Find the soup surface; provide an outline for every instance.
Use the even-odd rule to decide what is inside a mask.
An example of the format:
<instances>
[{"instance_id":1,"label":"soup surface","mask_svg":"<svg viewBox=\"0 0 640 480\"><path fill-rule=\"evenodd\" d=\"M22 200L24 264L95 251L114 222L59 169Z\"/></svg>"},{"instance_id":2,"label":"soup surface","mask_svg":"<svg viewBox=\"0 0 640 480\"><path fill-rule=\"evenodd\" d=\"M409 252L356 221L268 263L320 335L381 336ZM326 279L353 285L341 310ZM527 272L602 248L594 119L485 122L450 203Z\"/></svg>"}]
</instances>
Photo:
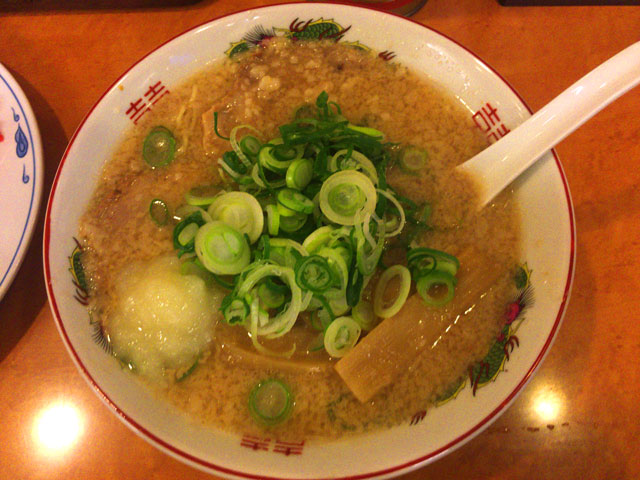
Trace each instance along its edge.
<instances>
[{"instance_id":1,"label":"soup surface","mask_svg":"<svg viewBox=\"0 0 640 480\"><path fill-rule=\"evenodd\" d=\"M112 343L112 350L124 365L134 366L146 383L196 421L241 433L258 433L264 430L248 413L247 400L252 387L265 378L277 378L289 386L295 404L287 421L271 428L292 438L331 437L398 424L429 405L466 375L470 365L484 357L503 324L504 307L514 297L512 274L518 260L519 218L510 192L503 193L491 207L476 213L473 182L454 171L454 167L486 147L487 141L460 103L399 63L385 61L374 54L334 42L294 42L276 38L257 49L216 64L175 88L132 128L106 164L92 200L79 226L85 272L90 284L90 309ZM176 275L166 280L179 295L189 297L191 325L162 328L169 320L161 309L127 305L132 291L153 283L159 264L176 264L172 224L160 226L149 219L149 204L155 198L163 199L171 213L184 202L184 196L193 186L230 183L219 170L218 160L230 145L214 133L212 112L218 112L218 131L226 135L235 125L251 125L267 139L278 136L278 126L290 121L297 106L312 103L325 90L350 122L382 130L388 143L417 146L428 151L428 164L416 176L391 163L386 178L399 194L430 208L429 229L419 232L417 243L457 255L471 248L487 254L500 278L489 288L463 321L452 323L431 348L423 348L402 375L366 402L359 402L334 369L335 361L323 350L312 352L305 348L318 333L300 318L288 336L264 344L285 351L293 343L299 346L291 358L265 356L255 351L244 327L226 325L217 307L226 293L221 287L195 284L186 287L175 285ZM149 131L158 124L168 128L178 141L173 163L153 169L142 160L142 144ZM153 354L136 347L130 330L132 317L149 338L159 336L172 345L171 334L180 339L182 348L172 346ZM156 305L169 303L168 316L184 314L151 286L140 294ZM185 369L181 358L197 359L197 367ZM375 276L363 296L370 299ZM392 260L397 254L392 247L384 257Z\"/></svg>"}]
</instances>

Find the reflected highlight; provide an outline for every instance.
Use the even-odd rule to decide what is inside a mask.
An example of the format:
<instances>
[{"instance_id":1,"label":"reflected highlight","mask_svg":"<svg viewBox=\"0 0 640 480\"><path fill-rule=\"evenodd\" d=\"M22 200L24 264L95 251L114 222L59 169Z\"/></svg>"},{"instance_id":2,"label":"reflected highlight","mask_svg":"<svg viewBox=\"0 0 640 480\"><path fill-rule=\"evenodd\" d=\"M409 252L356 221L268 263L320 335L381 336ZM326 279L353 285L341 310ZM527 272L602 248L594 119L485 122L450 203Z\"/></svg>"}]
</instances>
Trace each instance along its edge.
<instances>
[{"instance_id":1,"label":"reflected highlight","mask_svg":"<svg viewBox=\"0 0 640 480\"><path fill-rule=\"evenodd\" d=\"M548 391L542 391L534 398L533 409L540 419L545 422L550 422L556 420L561 412L564 403L562 398L556 393Z\"/></svg>"},{"instance_id":2,"label":"reflected highlight","mask_svg":"<svg viewBox=\"0 0 640 480\"><path fill-rule=\"evenodd\" d=\"M35 419L33 427L33 435L36 444L43 453L48 454L60 454L71 448L76 442L80 436L83 430L82 419L79 411L74 405L64 402L57 402L49 405L42 410Z\"/></svg>"}]
</instances>

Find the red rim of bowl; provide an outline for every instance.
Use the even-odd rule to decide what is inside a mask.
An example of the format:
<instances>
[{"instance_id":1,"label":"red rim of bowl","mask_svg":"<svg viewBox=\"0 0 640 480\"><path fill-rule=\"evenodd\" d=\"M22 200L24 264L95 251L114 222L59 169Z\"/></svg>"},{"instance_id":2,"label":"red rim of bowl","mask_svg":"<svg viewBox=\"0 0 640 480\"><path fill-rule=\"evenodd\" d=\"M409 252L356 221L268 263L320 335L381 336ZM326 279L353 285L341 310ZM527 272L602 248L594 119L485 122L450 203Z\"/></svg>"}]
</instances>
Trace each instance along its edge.
<instances>
[{"instance_id":1,"label":"red rim of bowl","mask_svg":"<svg viewBox=\"0 0 640 480\"><path fill-rule=\"evenodd\" d=\"M218 16L189 29L175 36L153 49L133 64L105 91L88 112L74 133L62 157L54 179L47 204L43 240L43 258L45 282L50 305L56 325L67 349L85 379L99 397L132 431L174 457L202 470L249 479L277 480L276 477L252 474L213 464L171 445L146 429L120 409L104 392L90 374L72 345L62 322L53 291L49 261L49 249L51 224L50 213L58 182L67 157L76 138L87 120L101 101L118 82L124 76L150 55L173 40L212 22L238 13L294 5L309 5L305 2L292 2L245 9ZM568 270L563 296L552 329L536 359L522 379L505 399L490 413L470 429L442 447L414 459L395 466L362 474L330 478L344 480L351 480L395 476L414 470L432 462L468 442L491 424L516 398L529 381L546 356L554 340L563 318L571 291L575 264L575 225L573 208L567 180L563 169L556 152L552 149L552 153L561 178L567 202L570 231L570 254ZM416 24L446 39L464 50L480 62L501 81L519 99L529 112L534 113L520 95L505 78L470 50L452 38L414 20L384 11L384 15L391 15ZM379 10L358 5L331 1L327 6L343 5L368 10Z\"/></svg>"}]
</instances>

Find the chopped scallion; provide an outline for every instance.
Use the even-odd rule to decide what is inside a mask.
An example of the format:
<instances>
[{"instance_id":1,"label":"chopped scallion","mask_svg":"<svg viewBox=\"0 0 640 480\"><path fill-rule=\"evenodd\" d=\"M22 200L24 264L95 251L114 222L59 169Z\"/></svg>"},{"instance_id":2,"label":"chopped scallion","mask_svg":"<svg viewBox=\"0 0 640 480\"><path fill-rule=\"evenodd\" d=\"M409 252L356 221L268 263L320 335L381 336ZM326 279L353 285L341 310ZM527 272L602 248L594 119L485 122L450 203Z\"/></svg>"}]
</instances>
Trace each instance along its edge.
<instances>
[{"instance_id":1,"label":"chopped scallion","mask_svg":"<svg viewBox=\"0 0 640 480\"><path fill-rule=\"evenodd\" d=\"M324 335L324 345L326 350L330 356L338 358L342 357L354 347L360 336L361 332L361 328L359 324L349 316L343 316L335 319L331 323L327 328Z\"/></svg>"},{"instance_id":2,"label":"chopped scallion","mask_svg":"<svg viewBox=\"0 0 640 480\"><path fill-rule=\"evenodd\" d=\"M314 205L312 201L299 191L289 188L285 188L278 191L276 195L276 198L279 203L285 207L297 213L310 214L313 212Z\"/></svg>"},{"instance_id":3,"label":"chopped scallion","mask_svg":"<svg viewBox=\"0 0 640 480\"><path fill-rule=\"evenodd\" d=\"M218 221L214 221L205 224L198 230L195 236L195 252L202 263L207 269L215 274L222 275L232 275L240 273L250 262L250 251L249 246L245 238L241 233L224 223Z\"/></svg>"},{"instance_id":4,"label":"chopped scallion","mask_svg":"<svg viewBox=\"0 0 640 480\"><path fill-rule=\"evenodd\" d=\"M159 226L163 226L167 224L169 220L169 212L168 208L166 204L163 200L155 198L150 202L149 211L150 216L153 221Z\"/></svg>"},{"instance_id":5,"label":"chopped scallion","mask_svg":"<svg viewBox=\"0 0 640 480\"><path fill-rule=\"evenodd\" d=\"M287 187L292 189L301 190L305 189L312 179L313 175L313 163L310 159L300 158L292 162L287 169L285 178Z\"/></svg>"},{"instance_id":6,"label":"chopped scallion","mask_svg":"<svg viewBox=\"0 0 640 480\"><path fill-rule=\"evenodd\" d=\"M249 410L254 419L259 423L266 426L272 426L280 423L288 417L292 409L293 404L291 392L287 386L279 380L271 378L260 382L252 389L249 395Z\"/></svg>"},{"instance_id":7,"label":"chopped scallion","mask_svg":"<svg viewBox=\"0 0 640 480\"><path fill-rule=\"evenodd\" d=\"M143 157L146 163L154 168L170 165L174 157L176 148L176 140L171 131L165 127L161 126L157 126L150 131L143 143Z\"/></svg>"},{"instance_id":8,"label":"chopped scallion","mask_svg":"<svg viewBox=\"0 0 640 480\"><path fill-rule=\"evenodd\" d=\"M427 304L431 306L442 306L450 302L454 297L455 291L456 279L449 273L442 271L435 271L427 275L419 278L416 283L416 290Z\"/></svg>"},{"instance_id":9,"label":"chopped scallion","mask_svg":"<svg viewBox=\"0 0 640 480\"><path fill-rule=\"evenodd\" d=\"M401 151L399 159L399 164L402 170L408 173L416 173L421 170L427 165L428 157L427 151L414 146L407 146Z\"/></svg>"},{"instance_id":10,"label":"chopped scallion","mask_svg":"<svg viewBox=\"0 0 640 480\"><path fill-rule=\"evenodd\" d=\"M221 192L220 186L215 185L204 185L191 188L185 195L185 200L187 204L197 206L206 207L212 203Z\"/></svg>"},{"instance_id":11,"label":"chopped scallion","mask_svg":"<svg viewBox=\"0 0 640 480\"><path fill-rule=\"evenodd\" d=\"M304 289L316 293L320 293L324 292L330 288L334 282L334 274L326 258L319 255L312 255L305 257L301 257L297 263L295 268L296 274L296 281L299 286Z\"/></svg>"},{"instance_id":12,"label":"chopped scallion","mask_svg":"<svg viewBox=\"0 0 640 480\"><path fill-rule=\"evenodd\" d=\"M396 314L403 306L409 294L411 283L411 276L409 271L405 266L397 264L390 267L383 272L378 281L374 295L374 312L376 316L383 318L389 318ZM400 278L400 284L392 302L388 305L385 304L386 290L391 280L396 277Z\"/></svg>"},{"instance_id":13,"label":"chopped scallion","mask_svg":"<svg viewBox=\"0 0 640 480\"><path fill-rule=\"evenodd\" d=\"M354 170L345 170L332 174L322 185L319 198L321 211L330 221L342 225L353 225L359 215L361 219L364 215L373 213L375 208L377 195L375 187L369 178L363 174Z\"/></svg>"}]
</instances>

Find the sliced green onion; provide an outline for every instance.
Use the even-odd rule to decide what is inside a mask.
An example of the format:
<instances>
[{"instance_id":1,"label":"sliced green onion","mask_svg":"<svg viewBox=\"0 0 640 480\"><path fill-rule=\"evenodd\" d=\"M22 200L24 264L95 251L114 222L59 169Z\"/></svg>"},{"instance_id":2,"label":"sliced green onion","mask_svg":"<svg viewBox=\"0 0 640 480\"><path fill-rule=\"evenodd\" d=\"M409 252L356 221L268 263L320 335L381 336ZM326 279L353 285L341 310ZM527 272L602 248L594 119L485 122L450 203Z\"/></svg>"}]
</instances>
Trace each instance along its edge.
<instances>
[{"instance_id":1,"label":"sliced green onion","mask_svg":"<svg viewBox=\"0 0 640 480\"><path fill-rule=\"evenodd\" d=\"M257 294L261 301L266 307L274 309L282 306L285 302L286 298L284 292L282 292L280 288L272 288L275 284L267 278L259 284L257 290Z\"/></svg>"},{"instance_id":2,"label":"sliced green onion","mask_svg":"<svg viewBox=\"0 0 640 480\"><path fill-rule=\"evenodd\" d=\"M416 279L422 276L429 274L433 271L442 271L448 273L453 276L457 274L460 264L456 257L445 252L439 250L423 247L417 247L409 250L407 254L407 262L410 269Z\"/></svg>"},{"instance_id":3,"label":"sliced green onion","mask_svg":"<svg viewBox=\"0 0 640 480\"><path fill-rule=\"evenodd\" d=\"M204 221L204 222L208 222L213 221L207 211L200 207L195 205L183 204L178 207L174 210L173 219L178 222L182 221L185 218L189 215L195 212L200 212Z\"/></svg>"},{"instance_id":4,"label":"sliced green onion","mask_svg":"<svg viewBox=\"0 0 640 480\"><path fill-rule=\"evenodd\" d=\"M143 143L143 157L146 163L153 168L169 165L172 161L174 157L176 148L176 141L171 131L165 127L161 126L157 126L150 131Z\"/></svg>"},{"instance_id":5,"label":"sliced green onion","mask_svg":"<svg viewBox=\"0 0 640 480\"><path fill-rule=\"evenodd\" d=\"M215 274L222 275L232 275L240 273L250 262L250 251L249 246L244 235L225 223L218 221L215 221L204 224L198 231L195 237L195 252L202 263L207 269Z\"/></svg>"},{"instance_id":6,"label":"sliced green onion","mask_svg":"<svg viewBox=\"0 0 640 480\"><path fill-rule=\"evenodd\" d=\"M321 307L311 312L311 318L310 316L311 325L314 329L319 331L324 332L329 325L333 320L335 318L329 308L323 307ZM322 334L322 348L324 348L324 333ZM314 299L321 298L314 296ZM328 301L326 306L328 307Z\"/></svg>"},{"instance_id":7,"label":"sliced green onion","mask_svg":"<svg viewBox=\"0 0 640 480\"><path fill-rule=\"evenodd\" d=\"M288 388L283 382L273 378L259 382L251 391L249 395L249 410L254 419L261 424L268 426L272 426L282 422L289 416L293 406L292 395Z\"/></svg>"},{"instance_id":8,"label":"sliced green onion","mask_svg":"<svg viewBox=\"0 0 640 480\"><path fill-rule=\"evenodd\" d=\"M218 160L218 164L233 180L238 181L248 172L248 168L245 164L241 162L237 154L233 151L228 151L223 154L222 158Z\"/></svg>"},{"instance_id":9,"label":"sliced green onion","mask_svg":"<svg viewBox=\"0 0 640 480\"><path fill-rule=\"evenodd\" d=\"M346 288L345 294L346 302L350 307L354 307L360 302L364 284L365 277L362 273L358 268L354 268L352 263L349 273L349 277Z\"/></svg>"},{"instance_id":10,"label":"sliced green onion","mask_svg":"<svg viewBox=\"0 0 640 480\"><path fill-rule=\"evenodd\" d=\"M181 231L178 236L178 241L181 245L185 245L189 243L194 241L196 235L200 227L195 223L190 223L184 227Z\"/></svg>"},{"instance_id":11,"label":"sliced green onion","mask_svg":"<svg viewBox=\"0 0 640 480\"><path fill-rule=\"evenodd\" d=\"M201 206L205 207L211 204L215 200L216 196L220 194L221 188L216 185L204 185L191 188L185 195L185 200L187 204L195 206Z\"/></svg>"},{"instance_id":12,"label":"sliced green onion","mask_svg":"<svg viewBox=\"0 0 640 480\"><path fill-rule=\"evenodd\" d=\"M351 306L347 302L346 296L345 296L344 292L341 292L341 295L335 298L327 299L332 312L337 316L344 315L351 310Z\"/></svg>"},{"instance_id":13,"label":"sliced green onion","mask_svg":"<svg viewBox=\"0 0 640 480\"><path fill-rule=\"evenodd\" d=\"M302 302L302 292L295 282L295 274L293 269L288 267L270 264L263 264L248 273L246 277L237 287L237 296L242 298L248 294L253 289L256 284L264 278L272 276L279 278L287 284L291 293L291 299L284 309L274 317L268 317L263 324L256 325L255 336L266 336L266 338L275 338L286 334L293 326L301 310Z\"/></svg>"},{"instance_id":14,"label":"sliced green onion","mask_svg":"<svg viewBox=\"0 0 640 480\"><path fill-rule=\"evenodd\" d=\"M162 226L167 224L169 219L169 213L168 208L166 204L163 200L157 198L150 201L149 212L151 218L158 226Z\"/></svg>"},{"instance_id":15,"label":"sliced green onion","mask_svg":"<svg viewBox=\"0 0 640 480\"><path fill-rule=\"evenodd\" d=\"M375 187L369 178L363 174L354 170L344 170L333 174L323 183L319 195L320 208L322 212L330 221L342 225L353 225L358 215L362 218L365 214L371 214L375 209L377 195Z\"/></svg>"},{"instance_id":16,"label":"sliced green onion","mask_svg":"<svg viewBox=\"0 0 640 480\"><path fill-rule=\"evenodd\" d=\"M232 227L241 233L245 233L249 236L250 243L255 243L262 233L264 224L264 217L262 212L262 208L256 198L250 193L234 191L217 196L209 207L208 212L213 220L218 220Z\"/></svg>"},{"instance_id":17,"label":"sliced green onion","mask_svg":"<svg viewBox=\"0 0 640 480\"><path fill-rule=\"evenodd\" d=\"M294 160L301 158L304 152L303 145L288 146L284 144L282 138L272 139L268 144L263 145L258 155L258 162L266 169L281 174L285 174L288 168Z\"/></svg>"},{"instance_id":18,"label":"sliced green onion","mask_svg":"<svg viewBox=\"0 0 640 480\"><path fill-rule=\"evenodd\" d=\"M455 292L456 278L447 272L436 270L429 274L419 278L416 283L416 289L427 305L438 307L447 304L454 298ZM441 291L446 289L446 292Z\"/></svg>"},{"instance_id":19,"label":"sliced green onion","mask_svg":"<svg viewBox=\"0 0 640 480\"><path fill-rule=\"evenodd\" d=\"M334 274L326 258L319 255L311 255L306 257L301 257L297 263L295 268L296 276L296 281L299 286L304 289L316 293L322 293L329 289L334 284Z\"/></svg>"},{"instance_id":20,"label":"sliced green onion","mask_svg":"<svg viewBox=\"0 0 640 480\"><path fill-rule=\"evenodd\" d=\"M361 328L359 324L349 316L343 316L335 319L326 329L324 337L324 343L325 349L330 356L338 358L342 357L354 347L360 336L361 332Z\"/></svg>"},{"instance_id":21,"label":"sliced green onion","mask_svg":"<svg viewBox=\"0 0 640 480\"><path fill-rule=\"evenodd\" d=\"M218 117L219 113L216 111L217 112L213 112L214 122L214 133L221 139L229 141L230 139L231 138L223 136L219 133L218 124Z\"/></svg>"},{"instance_id":22,"label":"sliced green onion","mask_svg":"<svg viewBox=\"0 0 640 480\"><path fill-rule=\"evenodd\" d=\"M378 185L378 175L375 167L371 160L363 154L355 150L343 149L336 152L329 161L328 167L330 171L334 172L340 170L346 170L351 169L360 171L366 175L372 181L374 185Z\"/></svg>"},{"instance_id":23,"label":"sliced green onion","mask_svg":"<svg viewBox=\"0 0 640 480\"><path fill-rule=\"evenodd\" d=\"M371 302L365 300L361 300L357 305L352 308L351 315L353 319L357 322L364 331L369 331L373 329L378 322L378 320L374 312L373 306Z\"/></svg>"},{"instance_id":24,"label":"sliced green onion","mask_svg":"<svg viewBox=\"0 0 640 480\"><path fill-rule=\"evenodd\" d=\"M257 156L260 150L262 145L260 141L254 136L250 135L246 135L240 142L239 145L241 149L246 155L251 156Z\"/></svg>"},{"instance_id":25,"label":"sliced green onion","mask_svg":"<svg viewBox=\"0 0 640 480\"><path fill-rule=\"evenodd\" d=\"M251 172L251 178L252 180L258 187L263 189L267 188L267 183L263 179L261 175L260 165L257 163L252 167Z\"/></svg>"},{"instance_id":26,"label":"sliced green onion","mask_svg":"<svg viewBox=\"0 0 640 480\"><path fill-rule=\"evenodd\" d=\"M237 155L240 160L246 167L250 167L252 163L251 159L248 158L246 153L241 147L237 138L238 136L238 132L243 129L247 129L261 136L260 132L252 126L248 125L240 125L233 128L230 133L229 140L231 146L233 150Z\"/></svg>"},{"instance_id":27,"label":"sliced green onion","mask_svg":"<svg viewBox=\"0 0 640 480\"><path fill-rule=\"evenodd\" d=\"M309 214L313 213L314 205L312 201L299 191L289 188L285 188L277 191L276 198L278 203L291 210L298 213Z\"/></svg>"},{"instance_id":28,"label":"sliced green onion","mask_svg":"<svg viewBox=\"0 0 640 480\"><path fill-rule=\"evenodd\" d=\"M262 283L266 284L269 289L270 290L275 293L285 295L289 293L289 288L284 284L278 281L274 281L278 279L276 277L266 277Z\"/></svg>"},{"instance_id":29,"label":"sliced green onion","mask_svg":"<svg viewBox=\"0 0 640 480\"><path fill-rule=\"evenodd\" d=\"M408 173L415 173L423 169L427 165L428 155L426 150L413 146L407 146L402 151L399 158L399 164L402 170Z\"/></svg>"},{"instance_id":30,"label":"sliced green onion","mask_svg":"<svg viewBox=\"0 0 640 480\"><path fill-rule=\"evenodd\" d=\"M377 233L378 237L377 241L371 237L370 231L370 215L366 215L364 222L355 224L354 235L356 242L356 260L358 268L363 275L367 276L372 274L375 270L378 264L384 249L384 244L386 236L386 225L382 222L378 222Z\"/></svg>"},{"instance_id":31,"label":"sliced green onion","mask_svg":"<svg viewBox=\"0 0 640 480\"><path fill-rule=\"evenodd\" d=\"M306 237L302 244L303 246L310 254L314 253L322 247L330 243L334 238L332 234L336 229L333 226L327 225L317 229Z\"/></svg>"},{"instance_id":32,"label":"sliced green onion","mask_svg":"<svg viewBox=\"0 0 640 480\"><path fill-rule=\"evenodd\" d=\"M290 233L296 232L305 225L308 215L300 213L296 213L295 215L290 216L286 216L282 215L280 218L280 229L285 232Z\"/></svg>"},{"instance_id":33,"label":"sliced green onion","mask_svg":"<svg viewBox=\"0 0 640 480\"><path fill-rule=\"evenodd\" d=\"M194 372L199 363L199 359L196 359L192 365L188 368L186 370L180 371L181 370L176 371L175 376L176 382L182 382Z\"/></svg>"},{"instance_id":34,"label":"sliced green onion","mask_svg":"<svg viewBox=\"0 0 640 480\"><path fill-rule=\"evenodd\" d=\"M411 285L411 275L408 269L404 266L399 264L390 267L382 273L375 288L373 310L376 316L383 318L389 318L396 314L402 307L408 297ZM400 286L397 295L393 301L389 306L385 306L384 296L389 283L396 275L400 280Z\"/></svg>"},{"instance_id":35,"label":"sliced green onion","mask_svg":"<svg viewBox=\"0 0 640 480\"><path fill-rule=\"evenodd\" d=\"M250 308L247 302L242 298L227 296L225 300L229 299L225 304L224 300L221 308L225 322L231 325L238 324L243 324L250 313Z\"/></svg>"},{"instance_id":36,"label":"sliced green onion","mask_svg":"<svg viewBox=\"0 0 640 480\"><path fill-rule=\"evenodd\" d=\"M283 238L271 238L269 242L270 244L270 252L268 258L280 265L286 266L293 269L301 257L308 256L308 253L304 247L294 240Z\"/></svg>"},{"instance_id":37,"label":"sliced green onion","mask_svg":"<svg viewBox=\"0 0 640 480\"><path fill-rule=\"evenodd\" d=\"M388 191L379 189L376 191L381 195L385 197L394 205L398 212L400 217L398 225L396 229L391 232L386 234L389 238L397 235L401 233L405 225L406 221L405 213L403 208L393 194Z\"/></svg>"},{"instance_id":38,"label":"sliced green onion","mask_svg":"<svg viewBox=\"0 0 640 480\"><path fill-rule=\"evenodd\" d=\"M293 146L285 145L280 143L274 146L271 151L272 155L279 161L291 161L301 156L300 149L298 146Z\"/></svg>"},{"instance_id":39,"label":"sliced green onion","mask_svg":"<svg viewBox=\"0 0 640 480\"><path fill-rule=\"evenodd\" d=\"M380 139L384 139L384 133L376 129L369 127L354 125L350 123L347 126L348 129L361 133L368 136L373 137Z\"/></svg>"},{"instance_id":40,"label":"sliced green onion","mask_svg":"<svg viewBox=\"0 0 640 480\"><path fill-rule=\"evenodd\" d=\"M270 235L274 236L278 235L280 222L280 214L277 209L276 205L270 204L265 207L265 212L267 216L267 230Z\"/></svg>"},{"instance_id":41,"label":"sliced green onion","mask_svg":"<svg viewBox=\"0 0 640 480\"><path fill-rule=\"evenodd\" d=\"M187 216L174 227L173 236L173 244L175 249L178 250L178 256L180 257L185 254L194 252L195 248L195 236L198 228L205 224L205 219L200 211L195 211Z\"/></svg>"},{"instance_id":42,"label":"sliced green onion","mask_svg":"<svg viewBox=\"0 0 640 480\"><path fill-rule=\"evenodd\" d=\"M298 215L298 212L287 207L280 203L277 203L276 207L279 214L282 216L286 217Z\"/></svg>"},{"instance_id":43,"label":"sliced green onion","mask_svg":"<svg viewBox=\"0 0 640 480\"><path fill-rule=\"evenodd\" d=\"M310 159L300 158L292 162L287 169L285 178L287 187L298 190L303 190L309 184L313 177L313 163Z\"/></svg>"},{"instance_id":44,"label":"sliced green onion","mask_svg":"<svg viewBox=\"0 0 640 480\"><path fill-rule=\"evenodd\" d=\"M327 259L329 265L334 271L336 275L336 278L339 282L339 289L342 293L340 295L344 295L343 291L346 289L349 277L349 267L345 258L338 249L332 248L324 247L318 250L317 255L321 256Z\"/></svg>"},{"instance_id":45,"label":"sliced green onion","mask_svg":"<svg viewBox=\"0 0 640 480\"><path fill-rule=\"evenodd\" d=\"M248 331L253 345L256 350L264 355L285 357L289 359L296 349L296 344L294 343L290 349L284 352L271 350L265 347L259 342L258 335L259 326L266 324L269 320L269 312L259 307L260 299L256 296L251 303L251 311Z\"/></svg>"}]
</instances>

